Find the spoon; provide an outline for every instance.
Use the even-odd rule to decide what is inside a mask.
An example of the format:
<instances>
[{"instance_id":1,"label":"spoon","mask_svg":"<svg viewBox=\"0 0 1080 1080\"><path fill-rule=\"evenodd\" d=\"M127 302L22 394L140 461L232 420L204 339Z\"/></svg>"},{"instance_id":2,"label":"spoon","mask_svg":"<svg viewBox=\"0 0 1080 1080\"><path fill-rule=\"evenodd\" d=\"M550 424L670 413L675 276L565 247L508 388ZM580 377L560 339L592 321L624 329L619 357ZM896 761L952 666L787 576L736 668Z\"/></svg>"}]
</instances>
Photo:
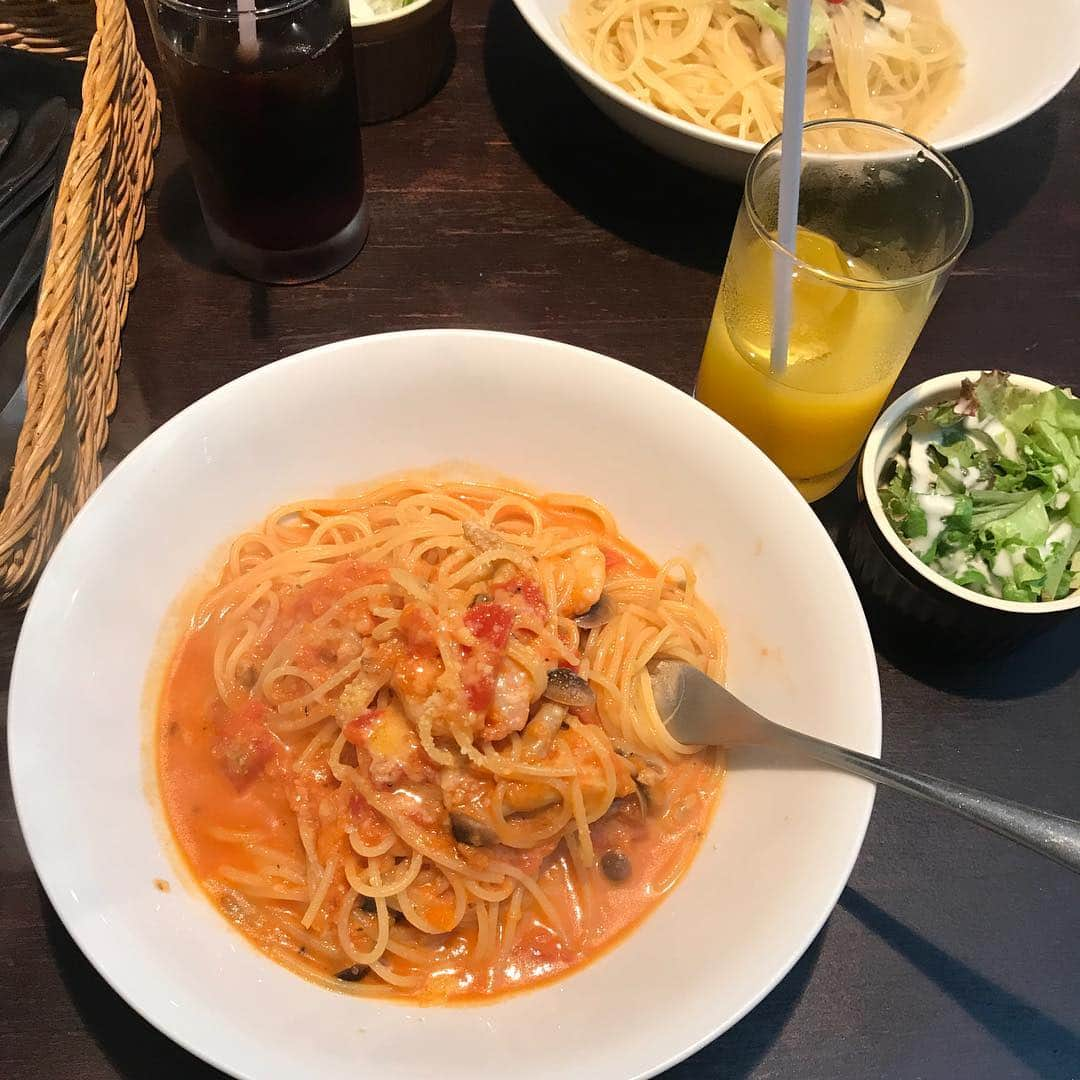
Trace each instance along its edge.
<instances>
[{"instance_id":1,"label":"spoon","mask_svg":"<svg viewBox=\"0 0 1080 1080\"><path fill-rule=\"evenodd\" d=\"M5 156L0 172L0 205L38 172L46 164L69 125L69 109L61 98L52 98L39 107L20 129L10 150Z\"/></svg>"},{"instance_id":2,"label":"spoon","mask_svg":"<svg viewBox=\"0 0 1080 1080\"><path fill-rule=\"evenodd\" d=\"M20 304L42 273L51 235L52 215L55 203L56 191L54 183L50 183L51 191L43 207L28 244L14 272L0 295L0 334L5 329L8 322ZM51 181L55 182L56 174L54 170L50 174Z\"/></svg>"},{"instance_id":3,"label":"spoon","mask_svg":"<svg viewBox=\"0 0 1080 1080\"><path fill-rule=\"evenodd\" d=\"M660 659L651 668L656 706L670 733L682 743L727 747L767 746L796 753L943 807L1080 873L1080 821L1042 811L965 786L918 773L901 770L882 761L769 721L710 678L686 663Z\"/></svg>"},{"instance_id":4,"label":"spoon","mask_svg":"<svg viewBox=\"0 0 1080 1080\"><path fill-rule=\"evenodd\" d=\"M19 189L10 196L7 201L0 203L0 234L4 233L8 227L21 217L25 211L52 188L55 182L58 169L62 169L64 161L55 153L48 163L44 166Z\"/></svg>"}]
</instances>

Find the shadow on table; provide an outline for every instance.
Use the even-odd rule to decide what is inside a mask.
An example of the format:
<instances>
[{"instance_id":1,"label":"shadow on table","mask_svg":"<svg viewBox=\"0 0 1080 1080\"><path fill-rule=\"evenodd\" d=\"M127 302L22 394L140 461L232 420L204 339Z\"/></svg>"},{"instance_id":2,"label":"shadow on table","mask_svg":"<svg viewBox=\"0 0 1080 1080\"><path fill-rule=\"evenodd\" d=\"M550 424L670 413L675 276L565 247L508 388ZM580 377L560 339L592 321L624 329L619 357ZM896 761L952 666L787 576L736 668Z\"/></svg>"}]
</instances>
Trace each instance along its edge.
<instances>
[{"instance_id":1,"label":"shadow on table","mask_svg":"<svg viewBox=\"0 0 1080 1080\"><path fill-rule=\"evenodd\" d=\"M1004 655L950 662L948 657L920 648L915 637L897 626L894 616L864 597L864 606L876 648L894 667L922 682L943 690L971 698L992 699L1012 699L1033 696L1065 682L1080 668L1080 616L1076 615L1058 622L1052 629L1032 637Z\"/></svg>"},{"instance_id":2,"label":"shadow on table","mask_svg":"<svg viewBox=\"0 0 1080 1080\"><path fill-rule=\"evenodd\" d=\"M264 340L272 335L268 320L269 301L267 285L240 277L226 265L213 248L202 214L192 175L187 164L180 164L164 180L157 198L157 210L161 231L168 244L190 265L230 279L246 288L248 295L247 311L250 335L256 340Z\"/></svg>"},{"instance_id":3,"label":"shadow on table","mask_svg":"<svg viewBox=\"0 0 1080 1080\"><path fill-rule=\"evenodd\" d=\"M1060 98L1048 105L1027 120L999 135L968 148L952 152L950 156L970 188L974 207L974 224L970 247L975 248L1008 224L1027 204L1045 181L1056 153L1060 112Z\"/></svg>"},{"instance_id":4,"label":"shadow on table","mask_svg":"<svg viewBox=\"0 0 1080 1080\"><path fill-rule=\"evenodd\" d=\"M842 893L839 905L903 957L957 1004L1032 1072L1046 1080L1064 1080L1075 1077L1080 1055L1080 1036L997 984L948 954L849 886Z\"/></svg>"},{"instance_id":5,"label":"shadow on table","mask_svg":"<svg viewBox=\"0 0 1080 1080\"><path fill-rule=\"evenodd\" d=\"M735 1080L752 1075L758 1063L775 1041L803 993L822 946L823 934L819 934L814 941L788 974L770 994L736 1025L687 1060L662 1074L665 1080L689 1080L694 1077L707 1076Z\"/></svg>"},{"instance_id":6,"label":"shadow on table","mask_svg":"<svg viewBox=\"0 0 1080 1080\"><path fill-rule=\"evenodd\" d=\"M134 1080L152 1076L159 1080L225 1080L225 1075L179 1047L140 1016L109 986L84 956L66 930L43 892L40 897L46 934L60 973L85 1026L119 1075Z\"/></svg>"},{"instance_id":7,"label":"shadow on table","mask_svg":"<svg viewBox=\"0 0 1080 1080\"><path fill-rule=\"evenodd\" d=\"M186 163L178 166L162 180L156 203L161 232L168 244L189 264L204 269L231 276L230 272L215 252L208 234L189 167Z\"/></svg>"},{"instance_id":8,"label":"shadow on table","mask_svg":"<svg viewBox=\"0 0 1080 1080\"><path fill-rule=\"evenodd\" d=\"M510 0L494 0L486 26L484 62L488 90L499 120L512 144L543 182L579 213L626 241L680 263L720 275L741 195L740 186L703 175L674 163L638 143L597 110L518 14Z\"/></svg>"}]
</instances>

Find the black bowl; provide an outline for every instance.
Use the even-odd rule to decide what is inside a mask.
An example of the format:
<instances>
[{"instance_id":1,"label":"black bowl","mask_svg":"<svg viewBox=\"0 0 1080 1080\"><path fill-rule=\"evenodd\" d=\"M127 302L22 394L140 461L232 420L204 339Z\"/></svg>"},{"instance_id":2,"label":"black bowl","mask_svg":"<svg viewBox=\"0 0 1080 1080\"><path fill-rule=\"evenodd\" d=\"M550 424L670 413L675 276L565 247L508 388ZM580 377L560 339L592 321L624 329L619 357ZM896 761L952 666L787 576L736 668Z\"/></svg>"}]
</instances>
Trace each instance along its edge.
<instances>
[{"instance_id":1,"label":"black bowl","mask_svg":"<svg viewBox=\"0 0 1080 1080\"><path fill-rule=\"evenodd\" d=\"M876 487L882 469L899 445L907 415L924 405L958 399L963 378L977 379L981 371L950 373L920 384L896 400L879 418L865 443L859 468L859 513L848 535L851 570L873 604L887 611L920 650L945 650L945 656L967 658L1005 653L1031 635L1046 630L1080 610L1080 592L1058 601L1025 603L992 598L956 585L923 563L903 544L885 515ZM1040 391L1053 385L1027 376L1011 375L1012 381Z\"/></svg>"}]
</instances>

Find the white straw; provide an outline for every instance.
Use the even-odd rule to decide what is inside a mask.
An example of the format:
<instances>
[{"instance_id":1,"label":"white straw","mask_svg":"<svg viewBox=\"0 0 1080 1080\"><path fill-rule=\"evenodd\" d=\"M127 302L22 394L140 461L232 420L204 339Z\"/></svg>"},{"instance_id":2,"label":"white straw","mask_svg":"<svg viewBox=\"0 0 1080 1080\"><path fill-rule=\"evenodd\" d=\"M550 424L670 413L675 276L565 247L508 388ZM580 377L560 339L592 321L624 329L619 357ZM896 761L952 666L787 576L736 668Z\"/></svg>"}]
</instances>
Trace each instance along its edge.
<instances>
[{"instance_id":1,"label":"white straw","mask_svg":"<svg viewBox=\"0 0 1080 1080\"><path fill-rule=\"evenodd\" d=\"M781 139L780 181L778 208L778 243L785 250L776 253L774 264L773 319L771 345L771 369L774 374L782 374L786 369L792 312L792 260L785 252L795 252L808 60L808 43L811 0L789 0L785 55L785 82Z\"/></svg>"},{"instance_id":2,"label":"white straw","mask_svg":"<svg viewBox=\"0 0 1080 1080\"><path fill-rule=\"evenodd\" d=\"M256 58L258 51L256 20L256 0L237 0L238 22L238 35L239 39L238 52L240 59L250 62Z\"/></svg>"}]
</instances>

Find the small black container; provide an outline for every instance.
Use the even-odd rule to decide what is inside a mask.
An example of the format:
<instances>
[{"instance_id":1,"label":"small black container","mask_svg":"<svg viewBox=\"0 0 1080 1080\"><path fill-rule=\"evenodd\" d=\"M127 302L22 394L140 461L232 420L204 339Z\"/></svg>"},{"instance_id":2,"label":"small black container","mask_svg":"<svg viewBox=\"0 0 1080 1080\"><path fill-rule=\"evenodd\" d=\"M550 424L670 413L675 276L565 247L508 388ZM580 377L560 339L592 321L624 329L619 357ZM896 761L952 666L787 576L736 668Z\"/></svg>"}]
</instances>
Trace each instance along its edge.
<instances>
[{"instance_id":1,"label":"small black container","mask_svg":"<svg viewBox=\"0 0 1080 1080\"><path fill-rule=\"evenodd\" d=\"M374 123L400 116L415 109L435 94L446 80L453 62L453 37L451 27L452 0L415 0L412 4L390 15L365 23L352 23L361 122Z\"/></svg>"},{"instance_id":2,"label":"small black container","mask_svg":"<svg viewBox=\"0 0 1080 1080\"><path fill-rule=\"evenodd\" d=\"M858 480L860 509L849 535L849 555L852 572L872 601L903 623L906 632L926 647L948 650L948 656L965 658L1005 653L1026 638L1048 629L1080 610L1080 592L1053 602L1027 603L995 599L958 586L930 568L908 550L887 519L876 489L881 471L900 444L907 415L928 404L958 400L963 379L978 379L980 371L950 373L920 384L896 400L879 418L867 439L860 462ZM1013 383L1035 390L1050 390L1053 385L1027 376L1011 375Z\"/></svg>"}]
</instances>

